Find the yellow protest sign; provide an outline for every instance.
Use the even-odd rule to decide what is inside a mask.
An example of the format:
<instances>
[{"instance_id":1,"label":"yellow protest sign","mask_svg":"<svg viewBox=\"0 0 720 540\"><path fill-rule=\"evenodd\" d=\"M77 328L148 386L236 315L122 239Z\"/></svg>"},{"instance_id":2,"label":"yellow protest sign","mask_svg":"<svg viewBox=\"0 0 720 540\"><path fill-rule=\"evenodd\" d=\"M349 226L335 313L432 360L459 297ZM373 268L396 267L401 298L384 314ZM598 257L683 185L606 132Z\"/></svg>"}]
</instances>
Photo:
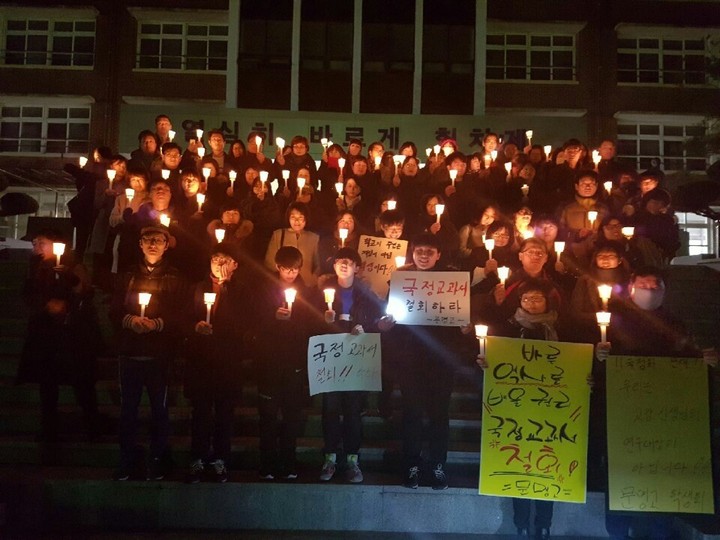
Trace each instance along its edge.
<instances>
[{"instance_id":1,"label":"yellow protest sign","mask_svg":"<svg viewBox=\"0 0 720 540\"><path fill-rule=\"evenodd\" d=\"M490 337L486 346L487 367L484 378L482 432L479 494L568 502L584 503L586 496L588 422L590 389L586 380L592 367L593 346L586 344Z\"/></svg>"},{"instance_id":2,"label":"yellow protest sign","mask_svg":"<svg viewBox=\"0 0 720 540\"><path fill-rule=\"evenodd\" d=\"M609 510L657 512L714 513L711 461L707 368L699 358L678 358L610 356L607 367L607 410L609 486Z\"/></svg>"}]
</instances>

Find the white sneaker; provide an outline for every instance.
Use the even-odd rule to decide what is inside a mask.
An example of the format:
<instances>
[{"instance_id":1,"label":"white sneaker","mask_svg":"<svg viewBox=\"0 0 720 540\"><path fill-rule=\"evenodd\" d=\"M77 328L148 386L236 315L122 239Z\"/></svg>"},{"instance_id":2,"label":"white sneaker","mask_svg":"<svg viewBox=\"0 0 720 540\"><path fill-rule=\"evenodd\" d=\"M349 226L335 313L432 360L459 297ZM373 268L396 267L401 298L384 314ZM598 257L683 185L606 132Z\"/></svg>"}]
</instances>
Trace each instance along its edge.
<instances>
[{"instance_id":1,"label":"white sneaker","mask_svg":"<svg viewBox=\"0 0 720 540\"><path fill-rule=\"evenodd\" d=\"M328 481L332 479L335 474L336 470L336 454L325 454L325 460L319 479L322 481Z\"/></svg>"},{"instance_id":2,"label":"white sneaker","mask_svg":"<svg viewBox=\"0 0 720 540\"><path fill-rule=\"evenodd\" d=\"M346 480L350 483L359 483L363 482L363 475L359 467L358 462L358 455L352 454L347 456L347 469L345 474Z\"/></svg>"}]
</instances>

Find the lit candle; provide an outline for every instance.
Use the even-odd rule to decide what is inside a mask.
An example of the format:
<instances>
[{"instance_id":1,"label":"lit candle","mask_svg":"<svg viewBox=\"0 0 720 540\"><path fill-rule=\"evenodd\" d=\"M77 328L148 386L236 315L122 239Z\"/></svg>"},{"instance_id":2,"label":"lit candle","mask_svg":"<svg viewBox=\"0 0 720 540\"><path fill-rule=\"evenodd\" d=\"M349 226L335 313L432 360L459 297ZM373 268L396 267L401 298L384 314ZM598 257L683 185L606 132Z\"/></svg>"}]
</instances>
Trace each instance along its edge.
<instances>
[{"instance_id":1,"label":"lit candle","mask_svg":"<svg viewBox=\"0 0 720 540\"><path fill-rule=\"evenodd\" d=\"M489 259L492 259L492 251L494 250L495 244L495 240L491 238L489 238L484 240L484 245L489 254Z\"/></svg>"},{"instance_id":2,"label":"lit candle","mask_svg":"<svg viewBox=\"0 0 720 540\"><path fill-rule=\"evenodd\" d=\"M440 152L441 146L436 144L436 145L433 146L433 150L435 155L438 156Z\"/></svg>"},{"instance_id":3,"label":"lit candle","mask_svg":"<svg viewBox=\"0 0 720 540\"><path fill-rule=\"evenodd\" d=\"M112 184L116 176L116 171L113 169L107 169L106 172L109 182L109 188L112 189Z\"/></svg>"},{"instance_id":4,"label":"lit candle","mask_svg":"<svg viewBox=\"0 0 720 540\"><path fill-rule=\"evenodd\" d=\"M454 169L450 169L449 171L449 175L451 180L451 184L454 188L456 178L457 178L458 171Z\"/></svg>"},{"instance_id":5,"label":"lit candle","mask_svg":"<svg viewBox=\"0 0 720 540\"><path fill-rule=\"evenodd\" d=\"M484 357L486 353L486 340L488 332L488 325L475 325L475 331L476 337L479 342L479 351L480 355Z\"/></svg>"},{"instance_id":6,"label":"lit candle","mask_svg":"<svg viewBox=\"0 0 720 540\"><path fill-rule=\"evenodd\" d=\"M528 140L528 145L530 146L532 145L533 131L534 130L527 130L525 133L526 136Z\"/></svg>"},{"instance_id":7,"label":"lit candle","mask_svg":"<svg viewBox=\"0 0 720 540\"><path fill-rule=\"evenodd\" d=\"M169 140L171 143L174 139L176 135L176 132L173 130L169 130L168 135Z\"/></svg>"},{"instance_id":8,"label":"lit candle","mask_svg":"<svg viewBox=\"0 0 720 540\"><path fill-rule=\"evenodd\" d=\"M56 266L60 266L61 262L61 256L64 254L66 246L64 243L54 242L53 245L53 254L56 255L57 261Z\"/></svg>"},{"instance_id":9,"label":"lit candle","mask_svg":"<svg viewBox=\"0 0 720 540\"><path fill-rule=\"evenodd\" d=\"M276 137L276 147L281 150L284 149L285 145L285 139L281 137Z\"/></svg>"},{"instance_id":10,"label":"lit candle","mask_svg":"<svg viewBox=\"0 0 720 540\"><path fill-rule=\"evenodd\" d=\"M444 213L445 205L443 204L437 204L435 205L436 217L436 222L439 223L442 215Z\"/></svg>"},{"instance_id":11,"label":"lit candle","mask_svg":"<svg viewBox=\"0 0 720 540\"><path fill-rule=\"evenodd\" d=\"M489 168L492 162L492 159L490 154L484 154L483 159L485 168Z\"/></svg>"},{"instance_id":12,"label":"lit candle","mask_svg":"<svg viewBox=\"0 0 720 540\"><path fill-rule=\"evenodd\" d=\"M406 257L402 256L396 256L395 259L395 263L396 269L401 267L405 265L406 259Z\"/></svg>"},{"instance_id":13,"label":"lit candle","mask_svg":"<svg viewBox=\"0 0 720 540\"><path fill-rule=\"evenodd\" d=\"M527 196L529 192L529 186L528 184L524 184L521 186L521 190L523 194L523 196Z\"/></svg>"},{"instance_id":14,"label":"lit candle","mask_svg":"<svg viewBox=\"0 0 720 540\"><path fill-rule=\"evenodd\" d=\"M337 191L338 195L339 197L342 193L343 189L343 183L341 182L336 182L335 185L336 193Z\"/></svg>"},{"instance_id":15,"label":"lit candle","mask_svg":"<svg viewBox=\"0 0 720 540\"><path fill-rule=\"evenodd\" d=\"M344 169L346 161L346 159L341 157L341 158L338 159L338 163L340 170Z\"/></svg>"},{"instance_id":16,"label":"lit candle","mask_svg":"<svg viewBox=\"0 0 720 540\"><path fill-rule=\"evenodd\" d=\"M262 170L259 173L259 177L261 181L264 185L265 182L267 182L269 174L268 171ZM289 170L288 173L289 175Z\"/></svg>"},{"instance_id":17,"label":"lit candle","mask_svg":"<svg viewBox=\"0 0 720 540\"><path fill-rule=\"evenodd\" d=\"M612 189L613 185L612 181L609 180L603 183L604 188L608 194L611 194Z\"/></svg>"},{"instance_id":18,"label":"lit candle","mask_svg":"<svg viewBox=\"0 0 720 540\"><path fill-rule=\"evenodd\" d=\"M552 150L552 146L550 145L546 145L543 147L544 151L544 152L548 160L550 159L551 152Z\"/></svg>"},{"instance_id":19,"label":"lit candle","mask_svg":"<svg viewBox=\"0 0 720 540\"><path fill-rule=\"evenodd\" d=\"M324 297L328 307L328 310L332 310L332 305L334 301L335 293L335 289L331 288L326 288L328 289L324 289Z\"/></svg>"},{"instance_id":20,"label":"lit candle","mask_svg":"<svg viewBox=\"0 0 720 540\"><path fill-rule=\"evenodd\" d=\"M203 167L202 172L202 174L206 182L209 178L212 171L211 170L209 167Z\"/></svg>"},{"instance_id":21,"label":"lit candle","mask_svg":"<svg viewBox=\"0 0 720 540\"><path fill-rule=\"evenodd\" d=\"M597 321L601 331L601 342L604 343L607 341L607 327L609 326L611 318L611 313L606 311L598 312L596 314Z\"/></svg>"},{"instance_id":22,"label":"lit candle","mask_svg":"<svg viewBox=\"0 0 720 540\"><path fill-rule=\"evenodd\" d=\"M134 197L135 193L135 190L131 188L126 188L125 190L125 194L128 201L129 202L131 202Z\"/></svg>"},{"instance_id":23,"label":"lit candle","mask_svg":"<svg viewBox=\"0 0 720 540\"><path fill-rule=\"evenodd\" d=\"M597 170L599 162L601 161L601 157L598 151L593 149L592 154L592 160L595 166L596 171Z\"/></svg>"},{"instance_id":24,"label":"lit candle","mask_svg":"<svg viewBox=\"0 0 720 540\"><path fill-rule=\"evenodd\" d=\"M381 163L382 157L380 156L375 156L374 161L375 168L376 170L379 169ZM396 166L397 166L397 162L394 157L393 160Z\"/></svg>"},{"instance_id":25,"label":"lit candle","mask_svg":"<svg viewBox=\"0 0 720 540\"><path fill-rule=\"evenodd\" d=\"M171 223L170 217L166 214L160 214L159 219L159 220L163 226L168 227L170 226L170 221Z\"/></svg>"},{"instance_id":26,"label":"lit candle","mask_svg":"<svg viewBox=\"0 0 720 540\"><path fill-rule=\"evenodd\" d=\"M233 170L230 170L228 174L231 183L231 187L235 188L234 187L234 183L236 180L237 176L237 172Z\"/></svg>"},{"instance_id":27,"label":"lit candle","mask_svg":"<svg viewBox=\"0 0 720 540\"><path fill-rule=\"evenodd\" d=\"M454 151L453 147L449 145L442 147L443 154L447 157Z\"/></svg>"},{"instance_id":28,"label":"lit candle","mask_svg":"<svg viewBox=\"0 0 720 540\"><path fill-rule=\"evenodd\" d=\"M79 159L79 164L81 168L84 168L88 161L88 158L84 156L81 156Z\"/></svg>"},{"instance_id":29,"label":"lit candle","mask_svg":"<svg viewBox=\"0 0 720 540\"><path fill-rule=\"evenodd\" d=\"M427 147L429 148L426 148L426 154L428 158L429 158L432 152L432 148L431 147Z\"/></svg>"},{"instance_id":30,"label":"lit candle","mask_svg":"<svg viewBox=\"0 0 720 540\"><path fill-rule=\"evenodd\" d=\"M563 241L555 241L554 244L554 249L558 257L561 255L565 248L565 242Z\"/></svg>"},{"instance_id":31,"label":"lit candle","mask_svg":"<svg viewBox=\"0 0 720 540\"><path fill-rule=\"evenodd\" d=\"M397 201L393 200L388 200L387 203L387 209L390 210L395 210L397 205Z\"/></svg>"},{"instance_id":32,"label":"lit candle","mask_svg":"<svg viewBox=\"0 0 720 540\"><path fill-rule=\"evenodd\" d=\"M512 167L512 163L510 162L506 162L504 165L504 167L506 171L508 174L508 178L510 178L510 175Z\"/></svg>"},{"instance_id":33,"label":"lit candle","mask_svg":"<svg viewBox=\"0 0 720 540\"><path fill-rule=\"evenodd\" d=\"M534 231L531 227L530 229L526 229L526 230L522 232L522 235L523 239L528 239L534 237Z\"/></svg>"},{"instance_id":34,"label":"lit candle","mask_svg":"<svg viewBox=\"0 0 720 540\"><path fill-rule=\"evenodd\" d=\"M198 204L198 211L201 211L203 203L205 202L205 194L201 193L197 193L196 195L196 199Z\"/></svg>"},{"instance_id":35,"label":"lit candle","mask_svg":"<svg viewBox=\"0 0 720 540\"><path fill-rule=\"evenodd\" d=\"M306 180L303 178L298 177L297 180L298 191L302 191L306 183Z\"/></svg>"},{"instance_id":36,"label":"lit candle","mask_svg":"<svg viewBox=\"0 0 720 540\"><path fill-rule=\"evenodd\" d=\"M496 160L497 156L497 150L493 150L490 152L491 160L494 162Z\"/></svg>"},{"instance_id":37,"label":"lit candle","mask_svg":"<svg viewBox=\"0 0 720 540\"><path fill-rule=\"evenodd\" d=\"M255 141L257 149L257 153L260 153L261 151L262 137L258 135L256 136L255 137Z\"/></svg>"},{"instance_id":38,"label":"lit candle","mask_svg":"<svg viewBox=\"0 0 720 540\"><path fill-rule=\"evenodd\" d=\"M145 318L145 312L146 308L149 304L152 294L148 293L140 292L138 295L138 300L141 310L140 317Z\"/></svg>"},{"instance_id":39,"label":"lit candle","mask_svg":"<svg viewBox=\"0 0 720 540\"><path fill-rule=\"evenodd\" d=\"M320 141L323 148L327 148L328 146L328 139L324 137Z\"/></svg>"},{"instance_id":40,"label":"lit candle","mask_svg":"<svg viewBox=\"0 0 720 540\"><path fill-rule=\"evenodd\" d=\"M497 269L498 277L502 285L505 286L506 280L508 279L510 271L510 267L502 266Z\"/></svg>"},{"instance_id":41,"label":"lit candle","mask_svg":"<svg viewBox=\"0 0 720 540\"><path fill-rule=\"evenodd\" d=\"M284 290L284 292L287 305L287 309L292 312L292 305L295 300L297 292L295 289L291 288Z\"/></svg>"},{"instance_id":42,"label":"lit candle","mask_svg":"<svg viewBox=\"0 0 720 540\"><path fill-rule=\"evenodd\" d=\"M198 141L200 141L202 138L204 133L202 129L196 129L196 136Z\"/></svg>"},{"instance_id":43,"label":"lit candle","mask_svg":"<svg viewBox=\"0 0 720 540\"><path fill-rule=\"evenodd\" d=\"M164 180L168 180L170 176L170 173L171 171L167 169L161 169L161 176Z\"/></svg>"},{"instance_id":44,"label":"lit candle","mask_svg":"<svg viewBox=\"0 0 720 540\"><path fill-rule=\"evenodd\" d=\"M332 140L328 140L327 142L327 146L329 147L333 145L334 144Z\"/></svg>"},{"instance_id":45,"label":"lit candle","mask_svg":"<svg viewBox=\"0 0 720 540\"><path fill-rule=\"evenodd\" d=\"M608 306L608 302L611 296L612 292L612 285L602 284L597 287L599 295L602 301L603 305L603 310L607 312Z\"/></svg>"},{"instance_id":46,"label":"lit candle","mask_svg":"<svg viewBox=\"0 0 720 540\"><path fill-rule=\"evenodd\" d=\"M349 232L350 231L346 228L339 228L338 231L339 237L341 241L341 247L344 247L345 240L347 239Z\"/></svg>"},{"instance_id":47,"label":"lit candle","mask_svg":"<svg viewBox=\"0 0 720 540\"><path fill-rule=\"evenodd\" d=\"M594 226L594 223L597 219L598 215L597 211L590 210L592 211L588 211L587 218L588 216L588 221L590 222L590 226L591 230Z\"/></svg>"},{"instance_id":48,"label":"lit candle","mask_svg":"<svg viewBox=\"0 0 720 540\"><path fill-rule=\"evenodd\" d=\"M218 244L224 240L226 232L225 229L219 228L215 230L215 236L217 240Z\"/></svg>"},{"instance_id":49,"label":"lit candle","mask_svg":"<svg viewBox=\"0 0 720 540\"><path fill-rule=\"evenodd\" d=\"M203 294L204 298L204 304L205 302L207 312L206 317L206 324L210 324L211 311L212 307L216 300L216 293L208 292Z\"/></svg>"},{"instance_id":50,"label":"lit candle","mask_svg":"<svg viewBox=\"0 0 720 540\"><path fill-rule=\"evenodd\" d=\"M205 148L201 146L197 148L198 157L203 158L205 154Z\"/></svg>"},{"instance_id":51,"label":"lit candle","mask_svg":"<svg viewBox=\"0 0 720 540\"><path fill-rule=\"evenodd\" d=\"M622 227L621 232L626 238L628 240L630 240L634 235L634 227Z\"/></svg>"}]
</instances>

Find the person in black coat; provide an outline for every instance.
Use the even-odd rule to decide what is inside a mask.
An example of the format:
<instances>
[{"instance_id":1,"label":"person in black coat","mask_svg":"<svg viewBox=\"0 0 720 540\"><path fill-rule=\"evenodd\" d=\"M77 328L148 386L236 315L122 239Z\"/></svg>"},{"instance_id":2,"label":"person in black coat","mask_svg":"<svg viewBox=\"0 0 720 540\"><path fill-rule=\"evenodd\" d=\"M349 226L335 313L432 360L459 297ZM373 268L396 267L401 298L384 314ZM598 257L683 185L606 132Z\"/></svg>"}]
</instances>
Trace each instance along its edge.
<instances>
[{"instance_id":1,"label":"person in black coat","mask_svg":"<svg viewBox=\"0 0 720 540\"><path fill-rule=\"evenodd\" d=\"M250 323L248 315L251 311L252 299L248 273L238 267L241 261L238 246L224 241L213 246L209 262L210 272L195 288L193 296L192 319L187 348L184 393L192 403L191 442L191 461L188 483L198 483L208 471L215 482L227 482L227 465L230 459L234 408L242 394L242 386L245 380L240 363L245 355L245 334Z\"/></svg>"}]
</instances>

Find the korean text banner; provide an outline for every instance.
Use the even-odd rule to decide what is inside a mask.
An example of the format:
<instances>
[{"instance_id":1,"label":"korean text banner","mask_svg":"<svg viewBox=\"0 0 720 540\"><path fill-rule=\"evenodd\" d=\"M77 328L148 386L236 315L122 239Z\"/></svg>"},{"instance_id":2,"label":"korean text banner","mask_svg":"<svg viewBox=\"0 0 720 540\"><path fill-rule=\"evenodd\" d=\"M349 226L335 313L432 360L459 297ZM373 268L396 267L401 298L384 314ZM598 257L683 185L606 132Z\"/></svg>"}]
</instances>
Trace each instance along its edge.
<instances>
[{"instance_id":1,"label":"korean text banner","mask_svg":"<svg viewBox=\"0 0 720 540\"><path fill-rule=\"evenodd\" d=\"M341 333L314 336L309 339L308 350L308 374L310 395L339 391L381 391L381 358L380 333L365 333L357 335Z\"/></svg>"},{"instance_id":2,"label":"korean text banner","mask_svg":"<svg viewBox=\"0 0 720 540\"><path fill-rule=\"evenodd\" d=\"M707 368L700 358L679 358L610 356L607 367L607 426L608 432L609 510L657 512L702 513L710 514L714 513L711 458Z\"/></svg>"},{"instance_id":3,"label":"korean text banner","mask_svg":"<svg viewBox=\"0 0 720 540\"><path fill-rule=\"evenodd\" d=\"M359 253L362 259L360 274L379 298L386 299L389 288L388 284L391 275L396 269L396 256L406 257L408 241L361 235L359 241Z\"/></svg>"},{"instance_id":4,"label":"korean text banner","mask_svg":"<svg viewBox=\"0 0 720 540\"><path fill-rule=\"evenodd\" d=\"M593 349L591 345L559 342L488 337L486 348L486 358L489 366L484 375L483 409L479 493L486 495L581 503L585 503L586 491L589 405L590 388L586 379L591 372Z\"/></svg>"},{"instance_id":5,"label":"korean text banner","mask_svg":"<svg viewBox=\"0 0 720 540\"><path fill-rule=\"evenodd\" d=\"M399 271L392 273L387 311L401 324L439 326L463 326L470 322L470 306L469 273L462 272Z\"/></svg>"}]
</instances>

